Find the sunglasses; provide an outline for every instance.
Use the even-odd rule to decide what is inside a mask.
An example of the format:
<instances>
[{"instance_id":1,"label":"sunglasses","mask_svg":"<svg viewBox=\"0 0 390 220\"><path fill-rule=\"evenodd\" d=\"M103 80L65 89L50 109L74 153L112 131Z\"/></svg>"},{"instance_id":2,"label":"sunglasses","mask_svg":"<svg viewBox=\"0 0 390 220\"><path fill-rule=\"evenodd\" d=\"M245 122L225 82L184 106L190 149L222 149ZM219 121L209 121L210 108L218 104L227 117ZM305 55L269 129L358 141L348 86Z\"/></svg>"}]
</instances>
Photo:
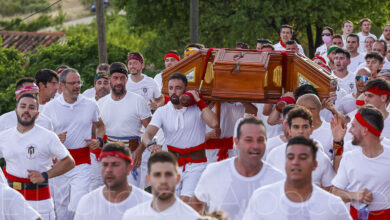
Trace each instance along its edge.
<instances>
[{"instance_id":1,"label":"sunglasses","mask_svg":"<svg viewBox=\"0 0 390 220\"><path fill-rule=\"evenodd\" d=\"M331 36L331 34L329 33L322 33L321 36Z\"/></svg>"},{"instance_id":2,"label":"sunglasses","mask_svg":"<svg viewBox=\"0 0 390 220\"><path fill-rule=\"evenodd\" d=\"M355 76L356 81L358 81L367 82L370 78L371 77L365 76L361 75L363 76Z\"/></svg>"}]
</instances>

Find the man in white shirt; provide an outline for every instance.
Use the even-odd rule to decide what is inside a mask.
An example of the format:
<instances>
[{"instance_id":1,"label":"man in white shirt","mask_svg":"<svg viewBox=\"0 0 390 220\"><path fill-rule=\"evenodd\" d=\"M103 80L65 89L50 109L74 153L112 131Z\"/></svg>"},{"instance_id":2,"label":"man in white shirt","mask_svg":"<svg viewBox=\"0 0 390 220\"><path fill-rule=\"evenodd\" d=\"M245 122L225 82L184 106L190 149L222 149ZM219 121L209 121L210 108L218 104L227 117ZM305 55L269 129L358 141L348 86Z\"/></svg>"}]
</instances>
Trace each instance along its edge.
<instances>
[{"instance_id":1,"label":"man in white shirt","mask_svg":"<svg viewBox=\"0 0 390 220\"><path fill-rule=\"evenodd\" d=\"M164 57L164 64L166 69L174 65L180 61L180 57L176 50L171 50L166 53ZM154 79L158 86L160 90L161 90L163 86L162 83L162 72L158 73L154 78Z\"/></svg>"},{"instance_id":2,"label":"man in white shirt","mask_svg":"<svg viewBox=\"0 0 390 220\"><path fill-rule=\"evenodd\" d=\"M38 100L34 95L27 93L21 95L17 101L16 113L17 115L17 126L8 129L0 133L0 137L2 141L0 144L0 154L5 158L6 166L4 173L8 181L9 186L21 193L33 208L39 212L44 219L55 219L53 200L51 198L48 179L61 175L71 170L75 164L68 152L55 133L37 125L35 125L35 121L38 115ZM52 160L55 156L59 161L52 167Z\"/></svg>"},{"instance_id":3,"label":"man in white shirt","mask_svg":"<svg viewBox=\"0 0 390 220\"><path fill-rule=\"evenodd\" d=\"M341 48L337 48L335 54L336 52L334 59L335 68L333 72L333 74L336 78L337 79L338 87L339 87L348 93L353 93L351 92L355 91L354 76L353 72L349 71L348 67L350 64L350 53L344 49ZM347 38L350 39L354 39L352 38Z\"/></svg>"},{"instance_id":4,"label":"man in white shirt","mask_svg":"<svg viewBox=\"0 0 390 220\"><path fill-rule=\"evenodd\" d=\"M374 34L370 33L371 27L371 23L372 23L370 19L368 18L364 18L360 20L359 23L361 31L357 34L359 38L360 42L359 51L359 53L366 53L366 52L365 48L364 43L367 37L373 37L376 41L377 39L377 38Z\"/></svg>"},{"instance_id":5,"label":"man in white shirt","mask_svg":"<svg viewBox=\"0 0 390 220\"><path fill-rule=\"evenodd\" d=\"M342 28L342 32L343 32L342 36L343 44L344 46L341 48L346 48L346 40L348 35L352 33L353 33L354 28L353 26L353 22L349 20L347 20L343 23Z\"/></svg>"},{"instance_id":6,"label":"man in white shirt","mask_svg":"<svg viewBox=\"0 0 390 220\"><path fill-rule=\"evenodd\" d=\"M88 220L92 219L96 220L117 219L122 219L123 215L127 209L129 209L141 203L152 200L152 196L148 193L128 183L127 178L133 167L129 149L121 143L108 143L103 148L99 158L102 164L101 172L104 180L104 185L90 192L82 197L79 203L76 211L74 220Z\"/></svg>"},{"instance_id":7,"label":"man in white shirt","mask_svg":"<svg viewBox=\"0 0 390 220\"><path fill-rule=\"evenodd\" d=\"M154 80L150 77L142 73L142 71L145 66L144 59L141 53L137 52L133 52L128 55L127 62L128 69L130 76L127 82L126 87L127 90L135 93L145 98L145 99L149 104L152 110L155 110L159 107L164 105L164 99L161 93L161 89Z\"/></svg>"},{"instance_id":8,"label":"man in white shirt","mask_svg":"<svg viewBox=\"0 0 390 220\"><path fill-rule=\"evenodd\" d=\"M195 210L202 214L207 204L208 208L208 212L223 210L227 212L232 220L241 220L253 191L262 186L274 183L284 179L284 175L278 170L265 163L263 163L261 159L264 154L266 146L265 146L267 138L264 124L261 120L254 117L242 119L237 128L237 136L234 140L239 152L238 156L229 159L222 162L210 164L208 166L200 178L194 194L189 203Z\"/></svg>"},{"instance_id":9,"label":"man in white shirt","mask_svg":"<svg viewBox=\"0 0 390 220\"><path fill-rule=\"evenodd\" d=\"M390 24L386 24L383 28L383 30L382 34L383 38L379 38L385 41L387 43L385 44L390 44Z\"/></svg>"},{"instance_id":10,"label":"man in white shirt","mask_svg":"<svg viewBox=\"0 0 390 220\"><path fill-rule=\"evenodd\" d=\"M45 104L55 97L55 95L57 92L59 85L59 78L57 74L53 70L49 69L42 69L37 71L34 78L35 78L37 85L39 88L38 101L39 99L40 112L42 111Z\"/></svg>"},{"instance_id":11,"label":"man in white shirt","mask_svg":"<svg viewBox=\"0 0 390 220\"><path fill-rule=\"evenodd\" d=\"M145 133L142 137L142 144L135 153L135 166L139 166L141 161L140 156L145 149L153 144L152 140L159 128L162 128L169 151L173 152L177 157L179 166L182 173L182 178L180 183L177 188L177 193L183 201L188 201L193 194L197 183L201 174L205 168L207 160L204 145L206 129L206 124L213 129L217 128L218 122L216 115L198 95L197 91L188 91L193 97L196 104L186 107L180 103L180 98L186 90L187 84L187 77L180 73L173 73L168 80L168 89L170 97L170 103L157 109L153 116L152 120L146 129Z\"/></svg>"},{"instance_id":12,"label":"man in white shirt","mask_svg":"<svg viewBox=\"0 0 390 220\"><path fill-rule=\"evenodd\" d=\"M27 77L26 77L19 79L16 83L16 89L15 93L16 101L22 94L29 93L35 95L33 96L38 96L39 92L39 88L36 86L35 81L33 78ZM0 116L0 131L2 131L8 129L17 125L17 116L15 110L8 112ZM48 117L43 114L39 114L41 115L38 115L36 120L36 124L41 126L49 130L53 130L53 127L52 122Z\"/></svg>"},{"instance_id":13,"label":"man in white shirt","mask_svg":"<svg viewBox=\"0 0 390 220\"><path fill-rule=\"evenodd\" d=\"M21 194L10 188L4 184L0 184L0 211L1 209L0 215L0 219L9 220L41 220L39 213L30 206L26 201Z\"/></svg>"},{"instance_id":14,"label":"man in white shirt","mask_svg":"<svg viewBox=\"0 0 390 220\"><path fill-rule=\"evenodd\" d=\"M283 51L286 50L286 42L292 39L293 35L293 30L292 26L285 24L281 26L280 31L280 40L277 44L273 45L275 50L279 50ZM298 44L299 52L304 55L305 55L304 51L301 45Z\"/></svg>"},{"instance_id":15,"label":"man in white shirt","mask_svg":"<svg viewBox=\"0 0 390 220\"><path fill-rule=\"evenodd\" d=\"M375 51L374 51L367 53L365 56L366 63L366 67L369 68L374 77L376 77L379 72L382 68L384 59L382 55Z\"/></svg>"},{"instance_id":16,"label":"man in white shirt","mask_svg":"<svg viewBox=\"0 0 390 220\"><path fill-rule=\"evenodd\" d=\"M365 63L364 56L365 53L363 53L358 50L359 48L359 36L355 34L349 34L347 38L347 42L346 47L347 51L350 53L350 63L348 66L348 70L350 73L354 73L359 66L360 64ZM363 48L364 46L364 40L363 42Z\"/></svg>"},{"instance_id":17,"label":"man in white shirt","mask_svg":"<svg viewBox=\"0 0 390 220\"><path fill-rule=\"evenodd\" d=\"M289 128L289 139L298 136L303 136L310 139L313 129L312 121L312 116L309 110L304 107L299 106L289 111L287 115L287 119ZM332 164L328 156L324 152L323 146L320 142L316 141L320 149L316 154L318 165L317 169L313 172L313 176L312 181L317 185L329 190L331 186L331 181L335 174ZM272 150L267 157L267 161L269 164L282 171L284 171L284 167L286 158L284 155L286 149L287 143L285 143L277 147Z\"/></svg>"},{"instance_id":18,"label":"man in white shirt","mask_svg":"<svg viewBox=\"0 0 390 220\"><path fill-rule=\"evenodd\" d=\"M152 187L153 200L150 202L146 202L138 205L126 211L123 217L123 220L130 220L134 219L141 220L170 220L174 219L189 220L196 220L200 217L198 213L178 198L175 194L176 185L179 184L181 176L178 172L178 167L177 160L173 154L169 152L156 152L150 156L148 163L148 168L147 183Z\"/></svg>"},{"instance_id":19,"label":"man in white shirt","mask_svg":"<svg viewBox=\"0 0 390 220\"><path fill-rule=\"evenodd\" d=\"M352 219L349 215L347 209L341 199L323 190L312 183L312 172L317 168L316 152L320 151L313 140L298 136L289 140L285 153L285 170L287 175L286 180L282 181L262 187L256 190L251 198L246 211L242 219L249 220L272 220L276 219L281 220L297 219L336 220L341 220Z\"/></svg>"},{"instance_id":20,"label":"man in white shirt","mask_svg":"<svg viewBox=\"0 0 390 220\"><path fill-rule=\"evenodd\" d=\"M386 219L390 217L390 184L390 176L385 174L390 166L390 147L383 145L384 142L381 143L380 136L383 131L383 115L379 110L371 105L360 107L353 121L349 131L353 136L352 144L361 146L361 148L344 153L336 176L332 181L334 194L339 196L346 202L351 202L350 213L354 219L358 219L358 213L364 213L369 217L365 219Z\"/></svg>"},{"instance_id":21,"label":"man in white shirt","mask_svg":"<svg viewBox=\"0 0 390 220\"><path fill-rule=\"evenodd\" d=\"M108 73L109 71L110 65L105 63L100 63L102 64L99 64L96 70L96 73L94 81L94 87L86 90L83 93L84 96L97 100L98 100L106 95L110 93L110 89Z\"/></svg>"},{"instance_id":22,"label":"man in white shirt","mask_svg":"<svg viewBox=\"0 0 390 220\"><path fill-rule=\"evenodd\" d=\"M62 217L62 219L72 219L78 203L82 196L88 193L89 189L91 170L90 166L91 162L90 149L94 150L103 144L103 137L105 133L105 126L100 116L100 112L96 101L88 98L80 94L80 88L82 84L79 73L75 69L67 68L60 74L60 86L63 94L46 104L43 113L53 121L54 132L58 134L62 133L66 133L64 145L75 160L76 167L69 172L52 179L53 185L53 195L56 208L56 215ZM91 139L92 126L96 126L96 135L97 139Z\"/></svg>"},{"instance_id":23,"label":"man in white shirt","mask_svg":"<svg viewBox=\"0 0 390 220\"><path fill-rule=\"evenodd\" d=\"M106 127L106 133L108 142L114 142L118 141L122 142L129 147L132 153L135 151L140 143L140 139L142 126L147 127L151 119L151 113L143 97L133 92L128 91L126 88L126 84L128 80L128 74L126 65L120 62L113 62L110 67L110 76L111 94L104 97L98 101L99 108L101 113L101 116ZM143 187L141 182L142 174L140 168L132 171L131 175L129 175L129 182L138 187Z\"/></svg>"}]
</instances>

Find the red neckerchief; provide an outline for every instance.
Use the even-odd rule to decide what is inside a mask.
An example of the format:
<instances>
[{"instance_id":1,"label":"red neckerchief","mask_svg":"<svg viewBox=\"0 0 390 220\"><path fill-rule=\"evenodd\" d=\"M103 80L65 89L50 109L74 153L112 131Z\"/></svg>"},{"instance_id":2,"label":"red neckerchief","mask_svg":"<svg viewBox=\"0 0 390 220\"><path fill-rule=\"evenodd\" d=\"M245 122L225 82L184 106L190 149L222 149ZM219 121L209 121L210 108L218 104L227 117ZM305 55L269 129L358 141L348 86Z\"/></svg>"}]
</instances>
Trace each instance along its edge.
<instances>
[{"instance_id":1,"label":"red neckerchief","mask_svg":"<svg viewBox=\"0 0 390 220\"><path fill-rule=\"evenodd\" d=\"M282 47L286 48L286 44L283 43L281 39L280 42L280 43Z\"/></svg>"}]
</instances>

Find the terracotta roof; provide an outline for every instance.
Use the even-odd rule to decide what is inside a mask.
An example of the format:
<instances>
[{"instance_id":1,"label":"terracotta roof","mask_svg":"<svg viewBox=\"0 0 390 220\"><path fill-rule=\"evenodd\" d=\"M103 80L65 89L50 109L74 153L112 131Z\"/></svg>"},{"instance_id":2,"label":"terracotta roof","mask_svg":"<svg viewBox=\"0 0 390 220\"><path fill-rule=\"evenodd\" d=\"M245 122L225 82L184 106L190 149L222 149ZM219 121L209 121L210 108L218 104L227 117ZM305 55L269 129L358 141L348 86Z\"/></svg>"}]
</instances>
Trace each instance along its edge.
<instances>
[{"instance_id":1,"label":"terracotta roof","mask_svg":"<svg viewBox=\"0 0 390 220\"><path fill-rule=\"evenodd\" d=\"M2 36L2 48L9 48L14 46L18 51L25 52L30 51L34 52L36 47L40 45L47 46L61 39L64 39L65 33L63 32L28 32L8 31L0 31L0 35Z\"/></svg>"}]
</instances>

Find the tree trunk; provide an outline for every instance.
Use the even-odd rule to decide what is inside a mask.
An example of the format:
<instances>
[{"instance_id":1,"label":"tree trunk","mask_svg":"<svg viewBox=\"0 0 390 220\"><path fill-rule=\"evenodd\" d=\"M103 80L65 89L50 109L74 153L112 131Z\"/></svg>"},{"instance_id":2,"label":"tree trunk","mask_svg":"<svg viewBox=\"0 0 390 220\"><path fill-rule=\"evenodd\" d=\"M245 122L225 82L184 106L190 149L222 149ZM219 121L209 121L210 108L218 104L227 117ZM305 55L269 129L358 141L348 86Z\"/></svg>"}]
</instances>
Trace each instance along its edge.
<instances>
[{"instance_id":1,"label":"tree trunk","mask_svg":"<svg viewBox=\"0 0 390 220\"><path fill-rule=\"evenodd\" d=\"M105 27L104 8L104 0L96 0L96 15L97 21L98 41L98 48L99 64L102 63L107 63L107 53L106 40Z\"/></svg>"},{"instance_id":2,"label":"tree trunk","mask_svg":"<svg viewBox=\"0 0 390 220\"><path fill-rule=\"evenodd\" d=\"M198 43L198 32L199 14L199 0L191 0L190 7L190 39L191 43Z\"/></svg>"},{"instance_id":3,"label":"tree trunk","mask_svg":"<svg viewBox=\"0 0 390 220\"><path fill-rule=\"evenodd\" d=\"M309 51L308 52L308 57L311 58L314 56L314 51L315 53L313 42L313 35L311 25L310 23L306 25L306 29L308 41L308 47Z\"/></svg>"}]
</instances>

